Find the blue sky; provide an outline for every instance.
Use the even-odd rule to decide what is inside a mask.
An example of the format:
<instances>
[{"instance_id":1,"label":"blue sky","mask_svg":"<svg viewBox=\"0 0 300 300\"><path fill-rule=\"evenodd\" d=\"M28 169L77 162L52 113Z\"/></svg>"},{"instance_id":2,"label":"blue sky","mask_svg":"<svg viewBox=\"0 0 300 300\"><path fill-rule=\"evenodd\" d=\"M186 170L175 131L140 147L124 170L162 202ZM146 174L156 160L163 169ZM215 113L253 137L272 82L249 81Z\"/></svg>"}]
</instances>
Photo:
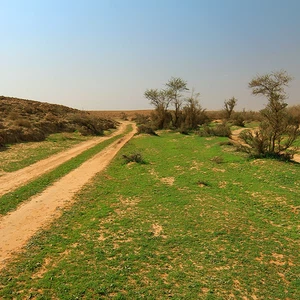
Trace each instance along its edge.
<instances>
[{"instance_id":1,"label":"blue sky","mask_svg":"<svg viewBox=\"0 0 300 300\"><path fill-rule=\"evenodd\" d=\"M0 79L0 95L11 96L65 105L86 110L142 109L151 107L142 94L148 88L163 88L165 83L172 77L180 77L188 82L188 87L200 93L200 101L203 107L209 110L222 108L224 100L235 96L238 100L238 109L256 110L264 107L265 99L252 96L247 84L255 75L283 69L295 78L287 90L290 96L288 103L292 105L300 103L300 0L279 1L275 0L212 0L208 1L137 0L59 1L35 0L19 1L15 0L5 1L0 0L0 34L1 38L0 57L1 66Z\"/></svg>"}]
</instances>

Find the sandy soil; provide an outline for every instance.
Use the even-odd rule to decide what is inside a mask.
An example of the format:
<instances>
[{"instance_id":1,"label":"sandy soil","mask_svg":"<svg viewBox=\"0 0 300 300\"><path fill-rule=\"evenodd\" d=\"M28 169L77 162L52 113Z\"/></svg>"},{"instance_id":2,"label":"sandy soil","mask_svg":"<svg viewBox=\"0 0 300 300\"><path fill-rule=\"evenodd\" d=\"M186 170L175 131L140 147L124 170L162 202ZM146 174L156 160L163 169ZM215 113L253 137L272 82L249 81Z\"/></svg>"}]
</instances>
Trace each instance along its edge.
<instances>
[{"instance_id":1,"label":"sandy soil","mask_svg":"<svg viewBox=\"0 0 300 300\"><path fill-rule=\"evenodd\" d=\"M41 175L55 168L61 164L74 157L75 157L86 150L114 136L119 134L124 131L127 125L126 123L122 123L119 127L117 131L110 135L105 137L97 137L87 141L81 143L65 151L61 152L46 159L39 161L38 162L20 170L14 172L8 173L0 177L0 196L12 191L17 188L32 180Z\"/></svg>"},{"instance_id":2,"label":"sandy soil","mask_svg":"<svg viewBox=\"0 0 300 300\"><path fill-rule=\"evenodd\" d=\"M119 139L92 158L84 163L79 167L71 172L49 187L42 193L33 197L27 202L21 205L14 211L6 215L0 219L0 270L5 267L8 260L16 253L20 252L29 240L37 231L50 225L52 221L60 216L63 208L70 205L74 200L74 195L90 180L99 172L103 170L111 161L118 152L133 136L136 131L136 126L135 129L124 137ZM120 130L122 131L126 125L125 123Z\"/></svg>"}]
</instances>

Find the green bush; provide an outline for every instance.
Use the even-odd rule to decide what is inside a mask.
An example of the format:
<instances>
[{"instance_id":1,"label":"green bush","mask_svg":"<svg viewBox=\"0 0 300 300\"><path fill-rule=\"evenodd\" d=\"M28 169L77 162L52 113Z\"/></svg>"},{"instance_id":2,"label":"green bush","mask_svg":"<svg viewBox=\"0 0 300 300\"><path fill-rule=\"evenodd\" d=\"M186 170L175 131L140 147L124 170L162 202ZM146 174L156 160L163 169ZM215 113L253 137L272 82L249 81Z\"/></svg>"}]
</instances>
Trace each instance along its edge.
<instances>
[{"instance_id":1,"label":"green bush","mask_svg":"<svg viewBox=\"0 0 300 300\"><path fill-rule=\"evenodd\" d=\"M225 123L221 123L223 124L219 124L215 127L209 127L208 125L204 125L200 128L198 132L197 132L199 136L205 137L212 136L227 137L231 137L231 132L230 127Z\"/></svg>"}]
</instances>

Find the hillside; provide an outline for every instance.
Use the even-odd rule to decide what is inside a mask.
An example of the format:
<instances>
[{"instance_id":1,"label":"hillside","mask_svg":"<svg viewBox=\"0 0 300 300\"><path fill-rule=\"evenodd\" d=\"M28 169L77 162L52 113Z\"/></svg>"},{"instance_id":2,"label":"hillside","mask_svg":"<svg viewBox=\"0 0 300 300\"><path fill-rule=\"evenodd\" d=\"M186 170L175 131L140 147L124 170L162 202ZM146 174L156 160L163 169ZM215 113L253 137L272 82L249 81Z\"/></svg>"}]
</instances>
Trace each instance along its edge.
<instances>
[{"instance_id":1,"label":"hillside","mask_svg":"<svg viewBox=\"0 0 300 300\"><path fill-rule=\"evenodd\" d=\"M0 145L29 141L40 141L45 139L50 133L79 131L82 135L99 135L103 134L103 131L117 126L118 123L108 118L98 117L87 112L71 108L61 105L44 103L37 101L0 96Z\"/></svg>"}]
</instances>

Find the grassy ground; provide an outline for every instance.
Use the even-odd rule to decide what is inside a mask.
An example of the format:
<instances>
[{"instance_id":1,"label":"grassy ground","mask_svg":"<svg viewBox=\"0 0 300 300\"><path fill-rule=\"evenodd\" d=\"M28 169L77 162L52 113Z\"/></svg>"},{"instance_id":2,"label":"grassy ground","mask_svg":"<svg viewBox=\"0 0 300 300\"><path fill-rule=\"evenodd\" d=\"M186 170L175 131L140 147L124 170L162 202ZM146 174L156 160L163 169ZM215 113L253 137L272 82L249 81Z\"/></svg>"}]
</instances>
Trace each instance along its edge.
<instances>
[{"instance_id":1,"label":"grassy ground","mask_svg":"<svg viewBox=\"0 0 300 300\"><path fill-rule=\"evenodd\" d=\"M0 197L0 216L5 214L10 211L15 209L20 203L27 200L31 197L41 192L54 182L68 173L78 167L84 162L102 150L107 146L112 143L119 138L132 129L131 125L129 125L125 132L125 133L115 136L98 144L75 157L65 162L55 169L43 175L23 186L15 190Z\"/></svg>"},{"instance_id":2,"label":"grassy ground","mask_svg":"<svg viewBox=\"0 0 300 300\"><path fill-rule=\"evenodd\" d=\"M77 197L77 203L68 211L49 230L43 231L30 242L25 252L0 275L0 298L71 299L203 299L300 299L299 222L299 198L300 173L299 164L280 162L273 160L249 160L242 154L234 152L232 147L219 145L226 138L203 138L164 132L158 137L140 136L129 142L107 170L95 178ZM138 152L144 156L145 164L125 164L121 155Z\"/></svg>"},{"instance_id":3,"label":"grassy ground","mask_svg":"<svg viewBox=\"0 0 300 300\"><path fill-rule=\"evenodd\" d=\"M81 142L93 138L90 136L84 136L77 132L72 133L58 133L49 135L45 141L39 142L33 142L21 143L12 145L8 145L6 150L1 151L0 162L0 171L8 172L12 172L18 170L50 156L61 151L71 147Z\"/></svg>"}]
</instances>

